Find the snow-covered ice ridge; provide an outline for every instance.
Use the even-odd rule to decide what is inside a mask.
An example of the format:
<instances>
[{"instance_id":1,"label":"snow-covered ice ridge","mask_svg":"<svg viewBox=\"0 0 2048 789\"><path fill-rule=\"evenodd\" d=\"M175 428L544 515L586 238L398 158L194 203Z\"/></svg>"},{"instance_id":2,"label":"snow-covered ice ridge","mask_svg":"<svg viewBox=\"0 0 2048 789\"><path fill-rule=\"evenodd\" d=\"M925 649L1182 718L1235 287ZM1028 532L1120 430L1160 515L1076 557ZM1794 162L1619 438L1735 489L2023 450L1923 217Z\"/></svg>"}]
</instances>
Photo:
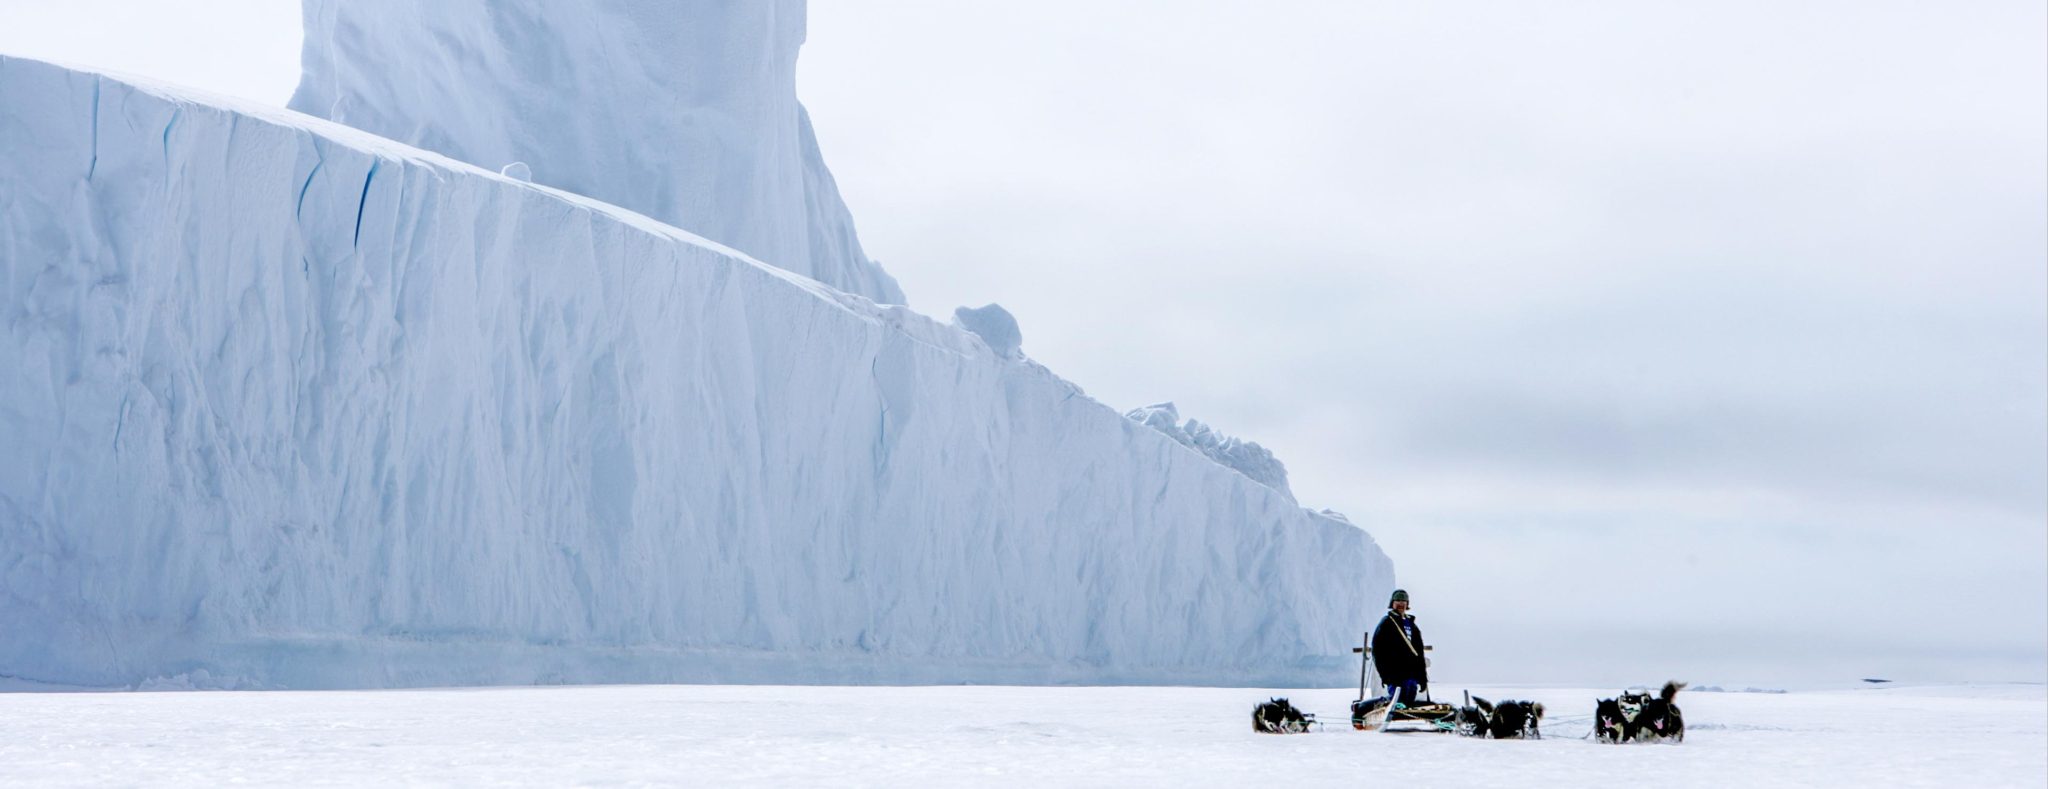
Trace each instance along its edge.
<instances>
[{"instance_id":1,"label":"snow-covered ice ridge","mask_svg":"<svg viewBox=\"0 0 2048 789\"><path fill-rule=\"evenodd\" d=\"M1182 423L1176 406L1171 402L1164 402L1135 409L1126 414L1127 418L1143 424L1204 455L1292 498L1284 464L1263 446L1225 435L1197 420L1191 418Z\"/></svg>"},{"instance_id":2,"label":"snow-covered ice ridge","mask_svg":"<svg viewBox=\"0 0 2048 789\"><path fill-rule=\"evenodd\" d=\"M0 634L0 675L82 686L364 687L531 682L1109 682L1301 685L1349 683L1350 645L1392 585L1392 564L1364 531L1318 514L1121 416L1028 360L1002 357L966 330L830 288L637 214L295 113L0 56Z\"/></svg>"},{"instance_id":3,"label":"snow-covered ice ridge","mask_svg":"<svg viewBox=\"0 0 2048 789\"><path fill-rule=\"evenodd\" d=\"M289 107L496 171L518 161L528 166L533 181L605 201L702 235L766 262L883 303L905 303L896 281L863 254L852 219L822 158L808 115L795 94L796 60L807 31L805 0L692 0L683 11L674 4L633 0L304 0L303 75Z\"/></svg>"}]
</instances>

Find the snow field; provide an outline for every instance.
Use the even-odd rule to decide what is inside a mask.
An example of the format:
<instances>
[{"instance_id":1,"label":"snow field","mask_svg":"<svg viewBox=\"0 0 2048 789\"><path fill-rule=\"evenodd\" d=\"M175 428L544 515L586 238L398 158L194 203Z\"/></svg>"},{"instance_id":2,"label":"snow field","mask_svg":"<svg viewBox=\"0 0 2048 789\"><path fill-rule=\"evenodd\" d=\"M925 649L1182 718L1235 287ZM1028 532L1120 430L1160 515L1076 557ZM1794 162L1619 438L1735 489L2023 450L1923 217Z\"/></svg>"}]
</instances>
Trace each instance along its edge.
<instances>
[{"instance_id":1,"label":"snow field","mask_svg":"<svg viewBox=\"0 0 2048 789\"><path fill-rule=\"evenodd\" d=\"M1614 690L1474 688L1488 698L1533 698L1551 707L1547 740L1481 741L1447 735L1356 732L1341 722L1353 691L1151 687L990 687L623 686L386 691L0 694L0 784L307 785L665 784L807 786L1274 786L1421 785L1451 787L1657 786L1661 787L1888 786L2040 787L2048 780L2048 701L2037 685L1909 688L1778 694L1681 694L1691 731L1684 745L1603 745L1580 739L1595 698ZM1269 695L1285 695L1336 724L1304 736L1259 735L1249 731L1249 709Z\"/></svg>"}]
</instances>

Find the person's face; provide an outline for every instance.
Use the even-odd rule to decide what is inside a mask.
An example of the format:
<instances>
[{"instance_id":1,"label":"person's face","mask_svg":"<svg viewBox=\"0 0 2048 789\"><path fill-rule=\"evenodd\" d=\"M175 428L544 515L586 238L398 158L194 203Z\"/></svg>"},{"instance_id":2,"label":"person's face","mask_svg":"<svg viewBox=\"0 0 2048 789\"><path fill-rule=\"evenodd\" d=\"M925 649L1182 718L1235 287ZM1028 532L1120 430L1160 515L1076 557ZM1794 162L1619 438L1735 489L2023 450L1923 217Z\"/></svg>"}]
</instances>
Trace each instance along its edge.
<instances>
[{"instance_id":1,"label":"person's face","mask_svg":"<svg viewBox=\"0 0 2048 789\"><path fill-rule=\"evenodd\" d=\"M1392 609L1397 613L1405 614L1409 608L1409 602L1405 600L1398 600L1391 603Z\"/></svg>"}]
</instances>

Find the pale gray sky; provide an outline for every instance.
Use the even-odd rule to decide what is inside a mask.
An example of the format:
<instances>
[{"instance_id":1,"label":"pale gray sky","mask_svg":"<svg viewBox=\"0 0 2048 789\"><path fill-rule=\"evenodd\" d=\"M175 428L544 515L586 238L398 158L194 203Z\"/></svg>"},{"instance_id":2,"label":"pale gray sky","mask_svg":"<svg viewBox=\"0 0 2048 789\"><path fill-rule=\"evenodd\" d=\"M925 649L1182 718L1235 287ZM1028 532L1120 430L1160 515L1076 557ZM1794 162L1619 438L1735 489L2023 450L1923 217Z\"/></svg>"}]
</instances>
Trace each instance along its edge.
<instances>
[{"instance_id":1,"label":"pale gray sky","mask_svg":"<svg viewBox=\"0 0 2048 789\"><path fill-rule=\"evenodd\" d=\"M1120 410L1170 398L1192 416L1276 450L1304 504L1346 512L1387 546L1439 650L1440 681L1811 683L1875 677L2048 679L2048 31L2041 2L1323 2L815 0L799 86L866 246L928 315L995 300L1016 313L1030 354ZM297 79L296 1L166 2L0 0L0 51L105 66L281 105Z\"/></svg>"}]
</instances>

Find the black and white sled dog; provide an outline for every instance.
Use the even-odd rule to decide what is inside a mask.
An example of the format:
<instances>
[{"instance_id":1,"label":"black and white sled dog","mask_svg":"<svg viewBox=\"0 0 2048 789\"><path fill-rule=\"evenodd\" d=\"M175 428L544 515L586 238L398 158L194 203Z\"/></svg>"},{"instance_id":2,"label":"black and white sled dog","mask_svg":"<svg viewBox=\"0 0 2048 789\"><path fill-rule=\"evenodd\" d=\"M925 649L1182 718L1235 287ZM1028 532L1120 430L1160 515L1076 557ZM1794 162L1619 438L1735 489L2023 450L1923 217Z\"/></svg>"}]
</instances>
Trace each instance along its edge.
<instances>
[{"instance_id":1,"label":"black and white sled dog","mask_svg":"<svg viewBox=\"0 0 2048 789\"><path fill-rule=\"evenodd\" d=\"M1254 732L1278 734L1303 733L1309 731L1310 725L1315 722L1313 714L1306 714L1293 707L1286 698L1273 698L1254 707L1252 716Z\"/></svg>"},{"instance_id":2,"label":"black and white sled dog","mask_svg":"<svg viewBox=\"0 0 2048 789\"><path fill-rule=\"evenodd\" d=\"M1614 698L1597 700L1594 734L1601 742L1654 742L1668 739L1682 743L1684 736L1684 723L1681 709L1675 704L1676 694L1685 687L1684 683L1668 681L1657 696L1650 695L1647 689L1626 691Z\"/></svg>"},{"instance_id":3,"label":"black and white sled dog","mask_svg":"<svg viewBox=\"0 0 2048 789\"><path fill-rule=\"evenodd\" d=\"M1472 705L1459 708L1458 732L1470 736L1503 739L1523 738L1540 739L1540 721L1544 713L1544 706L1539 702L1507 700L1496 703L1477 697L1472 697Z\"/></svg>"}]
</instances>

